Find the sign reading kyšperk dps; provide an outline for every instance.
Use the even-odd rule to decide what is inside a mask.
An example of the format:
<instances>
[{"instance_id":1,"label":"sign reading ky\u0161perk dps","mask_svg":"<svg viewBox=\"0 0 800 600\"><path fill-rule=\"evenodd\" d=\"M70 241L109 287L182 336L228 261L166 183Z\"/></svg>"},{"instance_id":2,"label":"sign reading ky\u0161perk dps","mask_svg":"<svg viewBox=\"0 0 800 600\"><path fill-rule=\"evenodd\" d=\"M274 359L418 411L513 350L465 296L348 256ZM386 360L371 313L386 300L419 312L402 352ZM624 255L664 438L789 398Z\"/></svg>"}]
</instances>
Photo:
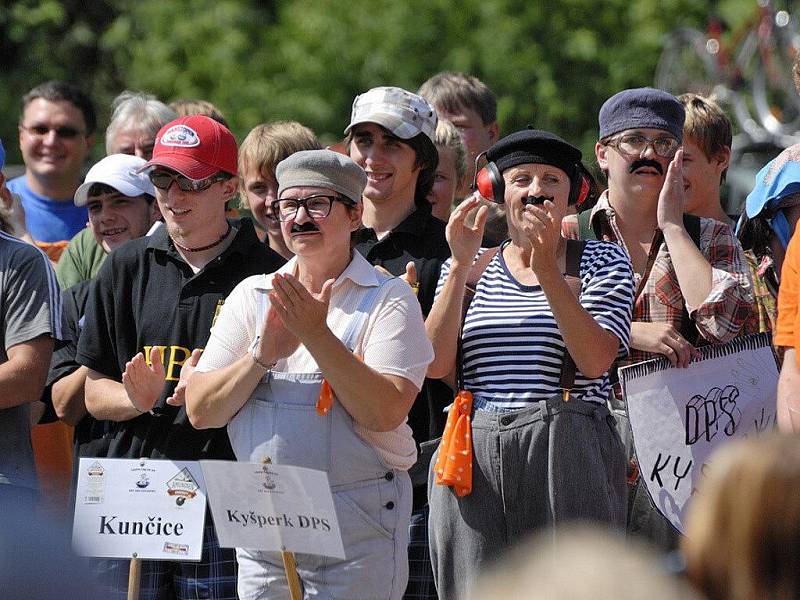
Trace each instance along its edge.
<instances>
[{"instance_id":1,"label":"sign reading ky\u0161perk dps","mask_svg":"<svg viewBox=\"0 0 800 600\"><path fill-rule=\"evenodd\" d=\"M216 461L201 461L215 526L221 547L238 547L260 550L294 552L345 558L343 545L326 472L285 465Z\"/></svg>"},{"instance_id":2,"label":"sign reading ky\u0161perk dps","mask_svg":"<svg viewBox=\"0 0 800 600\"><path fill-rule=\"evenodd\" d=\"M776 419L776 397L778 372L769 334L764 333L737 338L726 344L698 348L701 356L684 369L673 368L664 357L621 368L619 374L625 396L641 477L655 506L679 531L684 532L684 518L689 500L694 494L709 456L715 449L733 439L747 437L774 428Z\"/></svg>"},{"instance_id":3,"label":"sign reading ky\u0161perk dps","mask_svg":"<svg viewBox=\"0 0 800 600\"><path fill-rule=\"evenodd\" d=\"M80 458L72 539L75 552L85 556L112 558L128 558L199 561L201 557L206 499L202 472L197 462L132 459Z\"/></svg>"}]
</instances>

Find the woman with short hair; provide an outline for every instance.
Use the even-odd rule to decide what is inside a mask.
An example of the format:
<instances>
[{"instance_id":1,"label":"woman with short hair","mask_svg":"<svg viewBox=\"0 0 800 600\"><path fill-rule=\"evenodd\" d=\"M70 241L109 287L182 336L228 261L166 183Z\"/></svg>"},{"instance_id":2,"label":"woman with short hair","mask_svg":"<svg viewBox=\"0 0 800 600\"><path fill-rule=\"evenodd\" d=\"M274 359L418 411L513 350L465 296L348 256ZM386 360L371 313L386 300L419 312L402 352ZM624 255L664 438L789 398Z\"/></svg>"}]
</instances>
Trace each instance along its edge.
<instances>
[{"instance_id":1,"label":"woman with short hair","mask_svg":"<svg viewBox=\"0 0 800 600\"><path fill-rule=\"evenodd\" d=\"M440 598L462 598L478 568L535 529L575 519L593 520L624 528L626 507L625 458L615 422L605 405L609 390L608 370L618 354L628 349L634 288L631 265L621 247L603 241L569 242L561 237L561 220L569 205L577 204L590 186L583 180L580 151L552 133L527 129L510 135L487 150L488 168L477 175L481 194L505 205L510 238L497 249L479 250L487 210L476 197L465 200L452 214L446 230L453 257L443 266L436 299L425 325L436 352L428 372L429 377L447 377L458 371L461 390L453 406L429 483L431 555ZM473 295L461 325L468 279ZM478 208L474 226L466 225L467 215Z\"/></svg>"}]
</instances>

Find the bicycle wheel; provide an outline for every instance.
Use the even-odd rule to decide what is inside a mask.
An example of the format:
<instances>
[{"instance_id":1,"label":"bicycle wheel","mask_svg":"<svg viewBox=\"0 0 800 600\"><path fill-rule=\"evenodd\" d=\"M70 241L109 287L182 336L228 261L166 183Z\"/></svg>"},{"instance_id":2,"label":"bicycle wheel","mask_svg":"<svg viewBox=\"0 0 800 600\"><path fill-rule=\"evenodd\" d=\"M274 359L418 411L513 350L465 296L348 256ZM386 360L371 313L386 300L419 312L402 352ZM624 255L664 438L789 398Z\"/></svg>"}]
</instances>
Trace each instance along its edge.
<instances>
[{"instance_id":1,"label":"bicycle wheel","mask_svg":"<svg viewBox=\"0 0 800 600\"><path fill-rule=\"evenodd\" d=\"M722 81L714 56L707 51L706 46L708 40L707 36L697 30L689 28L681 28L669 34L666 40L656 68L654 83L655 87L677 95L688 92L709 96Z\"/></svg>"},{"instance_id":2,"label":"bicycle wheel","mask_svg":"<svg viewBox=\"0 0 800 600\"><path fill-rule=\"evenodd\" d=\"M800 93L795 87L792 76L792 66L794 58L798 51L797 44L798 36L791 22L786 22L783 27L774 27L770 36L760 40L759 51L752 57L759 62L753 72L751 87L753 102L758 119L766 130L776 136L790 136L800 131Z\"/></svg>"}]
</instances>

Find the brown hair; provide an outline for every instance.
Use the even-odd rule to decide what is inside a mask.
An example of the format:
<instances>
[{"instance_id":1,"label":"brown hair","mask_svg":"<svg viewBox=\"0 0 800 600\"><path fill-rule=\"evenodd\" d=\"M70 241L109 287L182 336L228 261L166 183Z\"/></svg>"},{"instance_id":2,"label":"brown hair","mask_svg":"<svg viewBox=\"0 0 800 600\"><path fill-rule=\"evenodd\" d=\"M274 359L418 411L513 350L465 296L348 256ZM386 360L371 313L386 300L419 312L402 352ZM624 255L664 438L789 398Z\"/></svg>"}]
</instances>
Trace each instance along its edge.
<instances>
[{"instance_id":1,"label":"brown hair","mask_svg":"<svg viewBox=\"0 0 800 600\"><path fill-rule=\"evenodd\" d=\"M249 204L245 190L245 175L248 168L255 167L262 176L274 178L277 164L295 152L306 150L317 150L322 148L321 143L311 129L295 121L280 121L263 124L259 124L250 131L239 148L238 167L240 175L240 206L249 209Z\"/></svg>"},{"instance_id":2,"label":"brown hair","mask_svg":"<svg viewBox=\"0 0 800 600\"><path fill-rule=\"evenodd\" d=\"M465 108L473 110L479 115L484 125L493 124L497 118L497 101L495 95L484 83L474 76L459 72L448 71L436 74L423 83L417 92L435 106L449 113L459 113Z\"/></svg>"},{"instance_id":3,"label":"brown hair","mask_svg":"<svg viewBox=\"0 0 800 600\"><path fill-rule=\"evenodd\" d=\"M401 139L382 125L376 124L386 135L390 136L411 147L415 154L415 167L419 167L420 171L417 178L414 196L416 207L429 205L427 197L431 190L435 179L435 174L439 162L437 149L433 142L426 134L421 132L409 139ZM348 157L350 154L350 148L357 126L353 126L349 131L344 141Z\"/></svg>"},{"instance_id":4,"label":"brown hair","mask_svg":"<svg viewBox=\"0 0 800 600\"><path fill-rule=\"evenodd\" d=\"M178 117L197 115L205 115L230 129L228 124L220 110L215 105L208 101L200 99L177 99L167 105L176 112Z\"/></svg>"},{"instance_id":5,"label":"brown hair","mask_svg":"<svg viewBox=\"0 0 800 600\"><path fill-rule=\"evenodd\" d=\"M457 179L460 187L467 172L468 165L466 149L459 131L449 120L439 118L435 134L435 142L437 149L442 148L451 150L454 154Z\"/></svg>"},{"instance_id":6,"label":"brown hair","mask_svg":"<svg viewBox=\"0 0 800 600\"><path fill-rule=\"evenodd\" d=\"M710 160L726 149L730 149L732 142L732 126L730 121L714 99L691 93L679 95L678 100L684 105L686 115L683 129L684 139L689 138L701 149L707 160ZM721 175L720 183L724 182L727 172L727 168Z\"/></svg>"},{"instance_id":7,"label":"brown hair","mask_svg":"<svg viewBox=\"0 0 800 600\"><path fill-rule=\"evenodd\" d=\"M797 598L800 594L800 470L800 437L771 434L731 443L714 456L689 512L686 535L682 542L689 578L710 600L783 599Z\"/></svg>"}]
</instances>

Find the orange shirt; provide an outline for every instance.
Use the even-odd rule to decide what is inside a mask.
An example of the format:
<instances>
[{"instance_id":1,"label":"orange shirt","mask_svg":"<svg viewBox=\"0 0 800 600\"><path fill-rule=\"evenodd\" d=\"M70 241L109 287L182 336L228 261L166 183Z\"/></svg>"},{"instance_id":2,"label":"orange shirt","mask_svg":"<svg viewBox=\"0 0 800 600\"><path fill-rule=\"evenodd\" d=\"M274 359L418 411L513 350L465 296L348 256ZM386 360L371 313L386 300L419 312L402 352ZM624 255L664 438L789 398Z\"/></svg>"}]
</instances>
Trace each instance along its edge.
<instances>
[{"instance_id":1,"label":"orange shirt","mask_svg":"<svg viewBox=\"0 0 800 600\"><path fill-rule=\"evenodd\" d=\"M800 332L800 326L798 310L798 295L800 291L800 236L795 228L795 232L790 241L782 267L778 297L778 314L776 326L773 336L773 342L775 346L784 346L794 348L800 347L800 340L798 336Z\"/></svg>"}]
</instances>

